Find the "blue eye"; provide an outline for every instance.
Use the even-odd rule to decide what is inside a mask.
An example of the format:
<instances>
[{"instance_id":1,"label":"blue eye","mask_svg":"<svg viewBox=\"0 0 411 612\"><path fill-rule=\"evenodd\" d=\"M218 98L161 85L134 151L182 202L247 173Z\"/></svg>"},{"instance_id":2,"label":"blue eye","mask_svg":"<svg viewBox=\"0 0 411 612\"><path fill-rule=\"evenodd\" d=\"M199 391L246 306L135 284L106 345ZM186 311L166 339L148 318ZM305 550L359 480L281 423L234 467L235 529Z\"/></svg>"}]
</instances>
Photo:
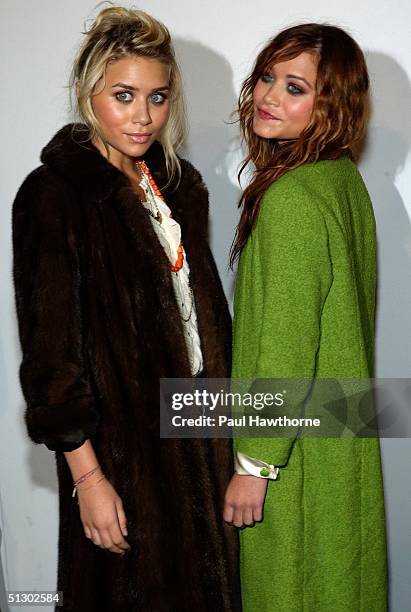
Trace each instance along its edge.
<instances>
[{"instance_id":1,"label":"blue eye","mask_svg":"<svg viewBox=\"0 0 411 612\"><path fill-rule=\"evenodd\" d=\"M267 83L272 83L274 79L273 80L273 76L269 74L263 74L260 78L262 82Z\"/></svg>"},{"instance_id":2,"label":"blue eye","mask_svg":"<svg viewBox=\"0 0 411 612\"><path fill-rule=\"evenodd\" d=\"M150 96L151 101L155 104L158 105L163 104L166 99L166 98L165 94L158 92L154 93Z\"/></svg>"},{"instance_id":3,"label":"blue eye","mask_svg":"<svg viewBox=\"0 0 411 612\"><path fill-rule=\"evenodd\" d=\"M128 103L132 101L132 97L133 98L131 93L126 91L122 91L124 92L119 92L115 94L116 98L119 102L126 103Z\"/></svg>"},{"instance_id":4,"label":"blue eye","mask_svg":"<svg viewBox=\"0 0 411 612\"><path fill-rule=\"evenodd\" d=\"M291 83L290 82L287 86L287 88L288 92L292 95L298 95L304 93L302 89L295 85Z\"/></svg>"}]
</instances>

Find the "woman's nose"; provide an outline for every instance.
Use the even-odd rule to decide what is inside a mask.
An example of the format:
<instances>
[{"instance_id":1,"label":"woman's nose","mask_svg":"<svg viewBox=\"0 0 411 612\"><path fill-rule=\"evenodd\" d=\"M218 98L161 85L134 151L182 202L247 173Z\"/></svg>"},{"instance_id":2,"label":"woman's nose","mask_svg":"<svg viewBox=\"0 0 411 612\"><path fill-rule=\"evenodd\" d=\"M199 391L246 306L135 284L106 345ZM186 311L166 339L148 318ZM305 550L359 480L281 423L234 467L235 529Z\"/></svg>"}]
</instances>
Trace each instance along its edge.
<instances>
[{"instance_id":1,"label":"woman's nose","mask_svg":"<svg viewBox=\"0 0 411 612\"><path fill-rule=\"evenodd\" d=\"M133 123L137 123L143 125L147 125L151 123L151 118L147 101L142 99L141 101L137 99L134 103L133 108L133 112L132 119Z\"/></svg>"},{"instance_id":2,"label":"woman's nose","mask_svg":"<svg viewBox=\"0 0 411 612\"><path fill-rule=\"evenodd\" d=\"M280 102L280 97L277 84L271 84L271 86L267 88L267 89L263 97L264 102L268 105L279 106Z\"/></svg>"}]
</instances>

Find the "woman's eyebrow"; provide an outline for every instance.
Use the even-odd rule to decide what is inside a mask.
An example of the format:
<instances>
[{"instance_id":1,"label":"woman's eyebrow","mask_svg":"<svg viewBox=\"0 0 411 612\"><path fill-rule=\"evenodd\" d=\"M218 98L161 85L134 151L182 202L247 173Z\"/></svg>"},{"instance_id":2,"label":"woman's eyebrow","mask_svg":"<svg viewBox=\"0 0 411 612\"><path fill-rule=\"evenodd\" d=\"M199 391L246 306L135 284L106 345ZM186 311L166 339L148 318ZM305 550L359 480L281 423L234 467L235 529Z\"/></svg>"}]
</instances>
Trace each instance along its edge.
<instances>
[{"instance_id":1,"label":"woman's eyebrow","mask_svg":"<svg viewBox=\"0 0 411 612\"><path fill-rule=\"evenodd\" d=\"M313 87L305 78L300 76L291 74L286 74L287 78L290 78L300 80L306 83L309 88L310 86L311 90Z\"/></svg>"},{"instance_id":2,"label":"woman's eyebrow","mask_svg":"<svg viewBox=\"0 0 411 612\"><path fill-rule=\"evenodd\" d=\"M112 86L112 88L119 87L133 91L137 91L139 89L138 88L126 83L118 82ZM151 91L158 91L169 90L171 86L167 85L163 85L165 86L156 87Z\"/></svg>"}]
</instances>

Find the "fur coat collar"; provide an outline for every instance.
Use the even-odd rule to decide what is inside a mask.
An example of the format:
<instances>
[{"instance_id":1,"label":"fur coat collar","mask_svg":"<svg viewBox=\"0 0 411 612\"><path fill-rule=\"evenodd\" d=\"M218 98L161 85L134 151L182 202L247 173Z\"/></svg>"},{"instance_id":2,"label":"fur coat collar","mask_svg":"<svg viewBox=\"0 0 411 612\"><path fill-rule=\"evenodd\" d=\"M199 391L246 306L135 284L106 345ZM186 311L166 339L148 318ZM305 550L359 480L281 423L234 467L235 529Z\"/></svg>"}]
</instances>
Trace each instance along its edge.
<instances>
[{"instance_id":1,"label":"fur coat collar","mask_svg":"<svg viewBox=\"0 0 411 612\"><path fill-rule=\"evenodd\" d=\"M109 163L89 141L89 132L86 126L79 124L70 124L63 127L51 140L42 151L41 161L52 168L76 186L82 193L86 200L100 202L106 200L119 188L125 184L125 178L119 170ZM160 188L167 183L164 152L161 146L156 140L145 154L145 160L148 165L153 165L151 171L160 184Z\"/></svg>"},{"instance_id":2,"label":"fur coat collar","mask_svg":"<svg viewBox=\"0 0 411 612\"><path fill-rule=\"evenodd\" d=\"M88 140L89 132L85 125L77 124L69 124L62 128L51 140L43 150L41 156L41 161L54 170L77 188L86 201L102 203L107 200L120 189L129 187L127 180L121 172L106 160ZM155 141L145 154L144 158L156 182L167 201L171 197L171 201L178 186L178 177L169 184L166 168L164 152L159 142ZM208 198L205 187L200 175L187 160L180 159L182 170L182 190L191 183L190 188L197 186L201 188L200 206L196 210L196 215L200 213L197 225L197 232L207 235ZM173 208L173 214L179 216L183 214L184 204L190 205L190 200L184 201L176 193L178 202ZM193 194L198 197L199 192Z\"/></svg>"}]
</instances>

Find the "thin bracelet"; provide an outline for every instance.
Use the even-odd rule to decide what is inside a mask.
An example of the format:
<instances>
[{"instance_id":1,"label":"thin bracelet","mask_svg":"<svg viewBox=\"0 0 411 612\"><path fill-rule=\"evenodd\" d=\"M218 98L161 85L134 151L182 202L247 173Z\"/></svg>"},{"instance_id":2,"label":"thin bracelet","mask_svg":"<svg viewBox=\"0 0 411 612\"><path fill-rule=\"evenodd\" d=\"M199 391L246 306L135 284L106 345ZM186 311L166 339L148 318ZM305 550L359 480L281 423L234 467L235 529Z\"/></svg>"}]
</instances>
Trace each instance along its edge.
<instances>
[{"instance_id":1,"label":"thin bracelet","mask_svg":"<svg viewBox=\"0 0 411 612\"><path fill-rule=\"evenodd\" d=\"M79 490L84 491L90 489L96 485L100 482L105 479L105 478L104 474L100 479L92 484L92 485L88 487L82 488ZM76 494L77 490L77 489L76 485L73 490L73 492L72 497L74 498Z\"/></svg>"},{"instance_id":2,"label":"thin bracelet","mask_svg":"<svg viewBox=\"0 0 411 612\"><path fill-rule=\"evenodd\" d=\"M92 488L106 478L105 477L104 474L101 478L90 486L88 487L82 488L79 490L84 491ZM73 493L72 497L74 497L77 491L77 487L74 487Z\"/></svg>"},{"instance_id":3,"label":"thin bracelet","mask_svg":"<svg viewBox=\"0 0 411 612\"><path fill-rule=\"evenodd\" d=\"M82 475L80 478L73 482L74 485L77 485L84 481L98 470L100 469L100 466L98 464L97 466L88 472Z\"/></svg>"},{"instance_id":4,"label":"thin bracelet","mask_svg":"<svg viewBox=\"0 0 411 612\"><path fill-rule=\"evenodd\" d=\"M75 481L73 481L74 489L73 487L72 497L74 497L76 493L76 487L80 484L82 483L90 477L99 470L101 469L99 465L97 465L97 466L88 472L84 474L78 479Z\"/></svg>"}]
</instances>

